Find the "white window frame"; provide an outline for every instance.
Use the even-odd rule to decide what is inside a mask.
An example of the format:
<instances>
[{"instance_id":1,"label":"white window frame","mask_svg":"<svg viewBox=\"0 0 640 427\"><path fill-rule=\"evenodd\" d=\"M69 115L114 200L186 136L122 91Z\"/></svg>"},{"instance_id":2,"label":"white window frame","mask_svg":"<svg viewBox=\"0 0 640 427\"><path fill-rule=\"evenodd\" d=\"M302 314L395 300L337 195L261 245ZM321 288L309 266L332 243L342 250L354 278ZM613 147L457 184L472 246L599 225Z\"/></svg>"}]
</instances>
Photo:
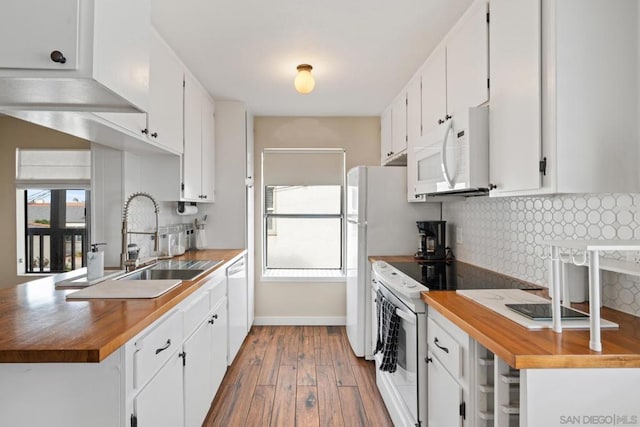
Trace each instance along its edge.
<instances>
[{"instance_id":1,"label":"white window frame","mask_svg":"<svg viewBox=\"0 0 640 427\"><path fill-rule=\"evenodd\" d=\"M261 231L262 245L262 258L261 281L267 282L271 281L276 282L288 281L297 282L339 282L344 281L346 261L346 223L345 219L346 195L345 189L346 183L346 153L344 149L336 148L301 148L299 149L265 149L262 154L261 163L262 184L261 195L262 227ZM264 177L264 152L298 153L319 154L325 154L329 153L342 154L342 177L339 214L275 214L266 212L266 187ZM269 230L267 224L269 218L340 218L340 268L297 269L267 268L267 242Z\"/></svg>"}]
</instances>

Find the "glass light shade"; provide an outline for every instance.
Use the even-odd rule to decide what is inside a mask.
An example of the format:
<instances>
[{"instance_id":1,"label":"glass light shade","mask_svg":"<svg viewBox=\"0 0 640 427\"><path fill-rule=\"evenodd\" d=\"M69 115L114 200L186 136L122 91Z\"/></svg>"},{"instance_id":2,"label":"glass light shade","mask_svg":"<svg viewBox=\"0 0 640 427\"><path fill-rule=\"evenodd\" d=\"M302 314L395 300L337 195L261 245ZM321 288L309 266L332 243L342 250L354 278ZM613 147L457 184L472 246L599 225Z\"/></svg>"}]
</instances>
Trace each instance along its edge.
<instances>
[{"instance_id":1,"label":"glass light shade","mask_svg":"<svg viewBox=\"0 0 640 427\"><path fill-rule=\"evenodd\" d=\"M311 73L312 67L306 64L302 64L297 67L298 73L295 79L294 83L296 90L300 93L305 94L309 93L313 90L315 85L315 81Z\"/></svg>"}]
</instances>

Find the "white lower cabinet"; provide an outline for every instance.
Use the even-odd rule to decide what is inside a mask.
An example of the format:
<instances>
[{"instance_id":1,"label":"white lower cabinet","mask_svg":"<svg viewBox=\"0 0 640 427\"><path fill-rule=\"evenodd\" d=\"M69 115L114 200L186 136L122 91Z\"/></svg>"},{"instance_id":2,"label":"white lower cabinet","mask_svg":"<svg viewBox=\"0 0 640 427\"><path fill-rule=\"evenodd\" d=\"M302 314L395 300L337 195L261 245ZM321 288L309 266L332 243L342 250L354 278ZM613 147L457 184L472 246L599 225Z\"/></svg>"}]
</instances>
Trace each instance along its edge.
<instances>
[{"instance_id":1,"label":"white lower cabinet","mask_svg":"<svg viewBox=\"0 0 640 427\"><path fill-rule=\"evenodd\" d=\"M169 360L149 383L138 394L134 401L134 414L131 419L131 427L180 427L184 425L183 415L184 411L182 382L183 378L183 360L179 352L174 351Z\"/></svg>"},{"instance_id":2,"label":"white lower cabinet","mask_svg":"<svg viewBox=\"0 0 640 427\"><path fill-rule=\"evenodd\" d=\"M473 425L467 417L467 411L471 405L471 379L469 361L470 337L462 330L434 310L429 310L427 325L427 361L428 365L427 376L427 415L430 427L440 427L469 426Z\"/></svg>"},{"instance_id":3,"label":"white lower cabinet","mask_svg":"<svg viewBox=\"0 0 640 427\"><path fill-rule=\"evenodd\" d=\"M212 393L213 389L210 385L212 366L211 359L212 337L210 325L207 318L196 331L184 344L184 391L185 413L185 426L200 426L205 418L213 397Z\"/></svg>"},{"instance_id":4,"label":"white lower cabinet","mask_svg":"<svg viewBox=\"0 0 640 427\"><path fill-rule=\"evenodd\" d=\"M440 361L430 352L427 355L429 361L428 366L428 427L453 427L462 425L462 419L460 415L460 409L462 402L462 388L458 382L448 373Z\"/></svg>"}]
</instances>

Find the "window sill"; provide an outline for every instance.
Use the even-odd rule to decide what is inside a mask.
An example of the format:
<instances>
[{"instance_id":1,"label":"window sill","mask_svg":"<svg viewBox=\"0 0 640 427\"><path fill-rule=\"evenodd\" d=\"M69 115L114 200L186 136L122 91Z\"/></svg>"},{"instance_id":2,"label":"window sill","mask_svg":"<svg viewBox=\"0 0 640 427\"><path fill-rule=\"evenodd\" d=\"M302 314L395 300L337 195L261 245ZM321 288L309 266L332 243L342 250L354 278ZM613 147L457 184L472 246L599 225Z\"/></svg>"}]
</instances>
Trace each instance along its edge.
<instances>
[{"instance_id":1,"label":"window sill","mask_svg":"<svg viewBox=\"0 0 640 427\"><path fill-rule=\"evenodd\" d=\"M261 276L261 282L284 282L288 281L293 282L343 282L346 277L342 270L318 270L296 269L276 269L264 271Z\"/></svg>"}]
</instances>

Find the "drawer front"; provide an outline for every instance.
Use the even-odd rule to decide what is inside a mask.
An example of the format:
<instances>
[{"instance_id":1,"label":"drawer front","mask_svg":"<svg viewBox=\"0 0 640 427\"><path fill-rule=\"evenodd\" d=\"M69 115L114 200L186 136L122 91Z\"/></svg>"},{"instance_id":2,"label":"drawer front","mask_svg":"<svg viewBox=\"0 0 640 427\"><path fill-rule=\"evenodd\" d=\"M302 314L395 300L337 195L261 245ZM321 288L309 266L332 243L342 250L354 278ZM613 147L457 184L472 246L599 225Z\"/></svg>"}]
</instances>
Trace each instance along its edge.
<instances>
[{"instance_id":1,"label":"drawer front","mask_svg":"<svg viewBox=\"0 0 640 427\"><path fill-rule=\"evenodd\" d=\"M182 328L182 312L175 311L163 320L151 330L135 341L134 346L135 350L134 355L134 388L138 389L144 385L163 365L175 351L181 347L183 339Z\"/></svg>"},{"instance_id":2,"label":"drawer front","mask_svg":"<svg viewBox=\"0 0 640 427\"><path fill-rule=\"evenodd\" d=\"M198 296L185 307L183 311L184 319L184 327L183 332L185 338L191 335L206 316L210 309L209 293L203 290L198 290Z\"/></svg>"},{"instance_id":3,"label":"drawer front","mask_svg":"<svg viewBox=\"0 0 640 427\"><path fill-rule=\"evenodd\" d=\"M461 378L463 374L462 365L462 349L460 344L436 322L432 319L428 317L427 333L429 349L433 354L442 364L453 377L457 379Z\"/></svg>"},{"instance_id":4,"label":"drawer front","mask_svg":"<svg viewBox=\"0 0 640 427\"><path fill-rule=\"evenodd\" d=\"M209 282L208 286L210 290L209 292L210 300L210 307L213 308L218 304L221 299L225 297L227 292L226 281L226 276L222 275L214 278Z\"/></svg>"}]
</instances>

